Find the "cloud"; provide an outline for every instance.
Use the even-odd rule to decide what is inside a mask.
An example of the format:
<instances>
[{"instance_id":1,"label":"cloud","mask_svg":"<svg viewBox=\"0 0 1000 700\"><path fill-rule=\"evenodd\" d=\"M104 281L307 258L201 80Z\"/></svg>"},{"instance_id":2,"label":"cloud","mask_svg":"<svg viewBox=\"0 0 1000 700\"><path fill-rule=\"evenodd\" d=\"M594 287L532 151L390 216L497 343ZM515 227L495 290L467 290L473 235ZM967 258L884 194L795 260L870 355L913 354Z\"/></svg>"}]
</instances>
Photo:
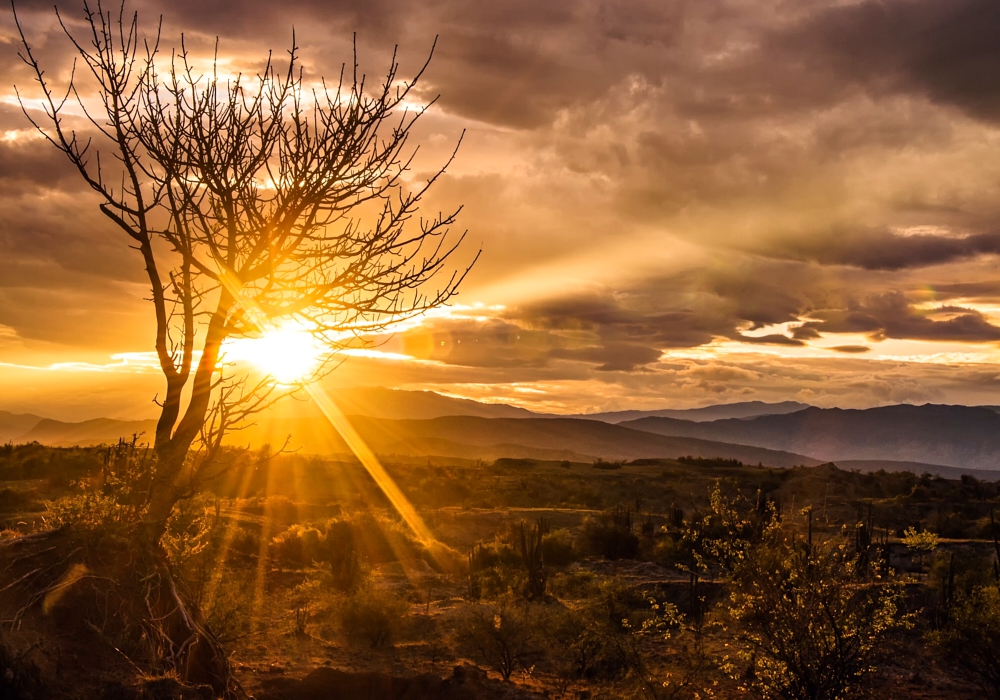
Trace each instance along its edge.
<instances>
[{"instance_id":1,"label":"cloud","mask_svg":"<svg viewBox=\"0 0 1000 700\"><path fill-rule=\"evenodd\" d=\"M871 351L870 347L862 345L843 345L839 346L834 346L829 348L837 352L851 354L861 354Z\"/></svg>"},{"instance_id":2,"label":"cloud","mask_svg":"<svg viewBox=\"0 0 1000 700\"><path fill-rule=\"evenodd\" d=\"M847 265L869 270L897 270L935 265L986 254L994 255L1000 252L1000 233L983 233L961 236L931 235L901 235L885 230L866 231L862 230L850 230L810 236L790 237L771 242L763 252L776 257L809 261L829 265Z\"/></svg>"},{"instance_id":3,"label":"cloud","mask_svg":"<svg viewBox=\"0 0 1000 700\"><path fill-rule=\"evenodd\" d=\"M817 310L812 315L822 320L806 323L804 327L822 333L865 333L877 341L886 338L949 341L984 342L1000 340L1000 327L994 325L979 311L957 307L945 306L923 312L915 310L901 292L892 292L871 296L860 302L851 301L846 308ZM948 317L938 320L934 315Z\"/></svg>"},{"instance_id":4,"label":"cloud","mask_svg":"<svg viewBox=\"0 0 1000 700\"><path fill-rule=\"evenodd\" d=\"M587 0L576 4L512 1L487 3L423 0L407 4L307 0L200 3L141 0L135 5L149 23L163 12L168 46L184 30L194 52L206 56L218 35L226 70L255 71L270 48L282 60L294 25L308 78L338 75L356 33L362 71L381 76L397 43L402 77L418 71L435 36L438 49L417 93L424 99L442 96L413 135L423 148L413 179L446 156L463 127L468 129L458 160L427 201L429 212L466 205L459 223L485 254L462 288L462 299L506 306L492 317L435 319L393 341L395 349L432 362L384 366L365 359L356 366L409 385L537 383L566 403L679 400L806 397L829 403L978 395L969 382L986 370L963 368L954 380L939 377L940 368L909 364L891 372L871 359L856 337L967 343L978 349L1000 340L995 322L975 305L1000 302L995 264L1000 248L1000 169L994 125L1000 113L1000 48L993 36L1000 9L985 0L785 3L781 0L680 2ZM25 343L60 343L68 358L95 350L148 350L150 334L141 263L101 216L79 178L51 147L29 137L28 125L0 88L0 246L0 322ZM19 2L22 16L54 78L65 79L71 54L44 2ZM9 15L0 17L0 72L30 93L31 78L18 63ZM677 357L694 348L722 346L750 352L754 359L700 365ZM831 361L800 360L803 347L832 344ZM78 28L78 5L65 14Z\"/></svg>"}]
</instances>

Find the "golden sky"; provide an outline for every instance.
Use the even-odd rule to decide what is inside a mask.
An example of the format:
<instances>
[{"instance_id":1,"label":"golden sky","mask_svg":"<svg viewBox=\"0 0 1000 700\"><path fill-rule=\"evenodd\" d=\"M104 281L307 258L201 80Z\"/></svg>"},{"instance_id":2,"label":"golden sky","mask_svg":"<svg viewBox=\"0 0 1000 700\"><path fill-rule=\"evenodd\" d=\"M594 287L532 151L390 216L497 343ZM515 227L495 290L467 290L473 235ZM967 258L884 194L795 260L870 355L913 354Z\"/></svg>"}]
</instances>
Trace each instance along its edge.
<instances>
[{"instance_id":1,"label":"golden sky","mask_svg":"<svg viewBox=\"0 0 1000 700\"><path fill-rule=\"evenodd\" d=\"M219 35L221 57L228 71L253 70L270 49L285 51L294 25L310 77L338 74L356 31L363 69L381 73L398 43L403 74L416 71L437 34L438 47L419 97L442 96L414 133L422 145L415 179L446 159L463 128L467 132L458 157L425 205L432 213L465 204L459 223L469 231L466 252L484 251L452 307L381 340L376 351L350 357L329 383L423 389L559 412L698 405L754 399L852 407L897 402L998 403L1000 343L1000 5L990 0L783 1L715 0L610 0L579 3L428 0L410 2L146 2L132 4L149 28L161 12L168 43L184 32L191 47L204 53ZM153 325L138 255L97 211L95 202L57 152L34 135L13 98L15 83L31 97L31 79L19 61L10 10L0 16L0 354L0 408L68 419L151 416L160 378L150 359ZM53 79L65 79L71 57L47 2L19 2L19 13ZM80 6L60 2L66 17L76 22Z\"/></svg>"}]
</instances>

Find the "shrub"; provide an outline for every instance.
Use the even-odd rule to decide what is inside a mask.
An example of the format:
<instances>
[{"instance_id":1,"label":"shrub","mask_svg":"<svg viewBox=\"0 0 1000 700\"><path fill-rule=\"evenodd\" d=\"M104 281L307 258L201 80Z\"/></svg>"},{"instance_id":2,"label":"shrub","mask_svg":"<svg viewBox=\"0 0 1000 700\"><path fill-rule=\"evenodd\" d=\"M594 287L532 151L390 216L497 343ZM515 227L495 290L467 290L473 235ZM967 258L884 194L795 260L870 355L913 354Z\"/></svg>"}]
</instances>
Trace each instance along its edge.
<instances>
[{"instance_id":1,"label":"shrub","mask_svg":"<svg viewBox=\"0 0 1000 700\"><path fill-rule=\"evenodd\" d=\"M334 521L329 524L323 542L323 559L327 566L329 581L333 588L343 591L353 590L363 577L363 568L359 551L357 547L353 529L350 524L342 521Z\"/></svg>"},{"instance_id":2,"label":"shrub","mask_svg":"<svg viewBox=\"0 0 1000 700\"><path fill-rule=\"evenodd\" d=\"M746 551L735 570L730 612L735 621L742 658L749 663L749 671L730 665L729 672L762 697L778 697L790 700L839 700L859 696L882 653L886 637L896 628L907 625L909 619L899 613L902 588L891 583L858 584L857 561L846 542L826 542L813 548L773 530L770 536Z\"/></svg>"},{"instance_id":3,"label":"shrub","mask_svg":"<svg viewBox=\"0 0 1000 700\"><path fill-rule=\"evenodd\" d=\"M497 599L496 603L472 605L459 628L459 639L468 651L478 657L506 681L517 668L529 669L542 655L535 610L539 607L518 599L509 592Z\"/></svg>"},{"instance_id":4,"label":"shrub","mask_svg":"<svg viewBox=\"0 0 1000 700\"><path fill-rule=\"evenodd\" d=\"M222 576L218 582L211 601L203 612L213 633L222 645L231 645L249 636L252 625L253 586L246 586L246 582L236 577Z\"/></svg>"},{"instance_id":5,"label":"shrub","mask_svg":"<svg viewBox=\"0 0 1000 700\"><path fill-rule=\"evenodd\" d=\"M607 513L597 518L589 517L584 523L581 538L585 548L589 553L614 560L635 558L639 550L639 538L633 533L631 511L621 509L617 509L611 513Z\"/></svg>"},{"instance_id":6,"label":"shrub","mask_svg":"<svg viewBox=\"0 0 1000 700\"><path fill-rule=\"evenodd\" d=\"M555 596L567 599L580 599L587 598L595 592L596 586L594 573L583 568L565 573L558 573L551 579L550 588Z\"/></svg>"},{"instance_id":7,"label":"shrub","mask_svg":"<svg viewBox=\"0 0 1000 700\"><path fill-rule=\"evenodd\" d=\"M5 670L0 677L0 698L15 700L43 697L47 695L39 667L28 657L35 647L31 647L25 651L17 652L8 644L6 638L0 637L0 669Z\"/></svg>"},{"instance_id":8,"label":"shrub","mask_svg":"<svg viewBox=\"0 0 1000 700\"><path fill-rule=\"evenodd\" d=\"M344 600L340 613L341 628L348 640L357 643L366 643L374 648L390 646L398 639L406 621L409 606L404 599L391 590L374 585L360 586Z\"/></svg>"},{"instance_id":9,"label":"shrub","mask_svg":"<svg viewBox=\"0 0 1000 700\"><path fill-rule=\"evenodd\" d=\"M968 594L961 594L950 612L949 620L942 630L931 633L930 638L933 646L951 668L960 671L963 676L972 680L983 692L985 696L993 700L1000 698L1000 593L994 585L978 587Z\"/></svg>"},{"instance_id":10,"label":"shrub","mask_svg":"<svg viewBox=\"0 0 1000 700\"><path fill-rule=\"evenodd\" d=\"M544 563L555 566L566 566L576 561L578 557L572 533L567 529L561 528L544 535L542 541L542 554Z\"/></svg>"},{"instance_id":11,"label":"shrub","mask_svg":"<svg viewBox=\"0 0 1000 700\"><path fill-rule=\"evenodd\" d=\"M272 539L271 550L271 556L285 564L292 566L301 567L310 565L320 557L322 533L314 527L301 525L294 525Z\"/></svg>"}]
</instances>

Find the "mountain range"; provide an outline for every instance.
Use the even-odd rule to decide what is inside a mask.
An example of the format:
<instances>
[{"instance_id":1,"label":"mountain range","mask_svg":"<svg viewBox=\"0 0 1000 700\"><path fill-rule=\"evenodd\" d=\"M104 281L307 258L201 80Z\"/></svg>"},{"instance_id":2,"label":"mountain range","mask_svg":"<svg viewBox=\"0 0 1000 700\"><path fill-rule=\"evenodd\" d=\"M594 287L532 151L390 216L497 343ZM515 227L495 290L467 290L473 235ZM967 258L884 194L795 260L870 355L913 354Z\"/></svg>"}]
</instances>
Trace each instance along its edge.
<instances>
[{"instance_id":1,"label":"mountain range","mask_svg":"<svg viewBox=\"0 0 1000 700\"><path fill-rule=\"evenodd\" d=\"M728 419L697 423L673 418L649 417L621 423L627 427L672 437L691 437L800 453L825 461L864 460L887 460L919 462L967 469L1000 470L1000 416L994 408L926 404L921 406L901 404L867 409L809 408L790 414L761 416L748 419Z\"/></svg>"},{"instance_id":2,"label":"mountain range","mask_svg":"<svg viewBox=\"0 0 1000 700\"><path fill-rule=\"evenodd\" d=\"M1000 471L1000 414L997 406L898 405L864 409L822 409L791 401L779 403L747 402L684 410L623 411L567 416L534 413L518 407L484 403L427 392L366 388L337 390L332 396L372 448L379 453L487 459L503 457L583 461L691 456L728 458L780 467L835 462L843 468L869 471L881 468L935 473L951 478L965 472L983 478ZM0 440L61 446L102 444L137 434L150 438L155 428L155 420L125 421L103 418L72 423L0 410ZM234 435L233 442L256 447L266 443L276 447L289 439L289 447L310 453L345 452L347 447L311 401L287 401L280 410L261 416L257 424Z\"/></svg>"}]
</instances>

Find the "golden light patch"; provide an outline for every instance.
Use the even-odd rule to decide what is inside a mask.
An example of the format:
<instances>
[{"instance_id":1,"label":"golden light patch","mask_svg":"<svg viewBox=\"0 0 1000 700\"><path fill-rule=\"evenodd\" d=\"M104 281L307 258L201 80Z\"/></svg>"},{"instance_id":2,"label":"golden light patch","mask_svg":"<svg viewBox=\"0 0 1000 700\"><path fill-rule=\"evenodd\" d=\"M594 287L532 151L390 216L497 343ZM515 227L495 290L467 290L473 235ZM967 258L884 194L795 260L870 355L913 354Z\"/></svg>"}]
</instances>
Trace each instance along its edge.
<instances>
[{"instance_id":1,"label":"golden light patch","mask_svg":"<svg viewBox=\"0 0 1000 700\"><path fill-rule=\"evenodd\" d=\"M288 323L266 331L258 338L240 338L227 343L225 349L225 359L231 361L246 362L283 384L293 384L305 380L319 367L323 350L322 344L308 330L297 324Z\"/></svg>"},{"instance_id":2,"label":"golden light patch","mask_svg":"<svg viewBox=\"0 0 1000 700\"><path fill-rule=\"evenodd\" d=\"M82 563L78 563L70 567L60 580L52 587L46 595L43 602L43 613L48 615L68 591L70 587L81 579L88 571L87 567Z\"/></svg>"}]
</instances>

